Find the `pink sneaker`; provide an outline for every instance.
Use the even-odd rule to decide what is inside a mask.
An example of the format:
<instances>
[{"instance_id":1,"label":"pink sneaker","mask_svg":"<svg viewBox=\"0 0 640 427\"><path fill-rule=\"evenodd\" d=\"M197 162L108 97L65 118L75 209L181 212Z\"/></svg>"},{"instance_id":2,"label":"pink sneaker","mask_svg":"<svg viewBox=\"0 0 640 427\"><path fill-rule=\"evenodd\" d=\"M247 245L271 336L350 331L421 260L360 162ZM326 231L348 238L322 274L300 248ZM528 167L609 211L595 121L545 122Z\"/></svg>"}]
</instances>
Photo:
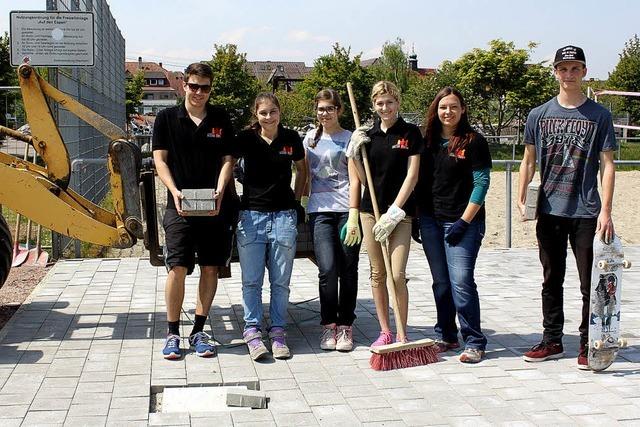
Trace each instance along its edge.
<instances>
[{"instance_id":1,"label":"pink sneaker","mask_svg":"<svg viewBox=\"0 0 640 427\"><path fill-rule=\"evenodd\" d=\"M391 344L395 342L393 334L391 331L381 331L379 336L371 345L371 347L376 347Z\"/></svg>"}]
</instances>

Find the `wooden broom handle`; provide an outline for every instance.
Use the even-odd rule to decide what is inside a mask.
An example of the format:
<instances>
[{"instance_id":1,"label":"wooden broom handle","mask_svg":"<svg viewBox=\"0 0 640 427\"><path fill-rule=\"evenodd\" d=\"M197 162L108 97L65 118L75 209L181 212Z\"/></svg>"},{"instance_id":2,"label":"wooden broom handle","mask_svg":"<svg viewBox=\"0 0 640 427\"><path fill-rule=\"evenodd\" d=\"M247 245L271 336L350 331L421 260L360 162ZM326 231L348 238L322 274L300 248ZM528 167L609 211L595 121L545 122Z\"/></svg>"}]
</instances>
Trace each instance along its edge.
<instances>
[{"instance_id":1,"label":"wooden broom handle","mask_svg":"<svg viewBox=\"0 0 640 427\"><path fill-rule=\"evenodd\" d=\"M402 337L406 337L406 332L403 324L400 318L400 312L397 300L396 285L393 277L393 273L388 250L387 241L382 241L381 245L387 280L387 285L390 289L392 294L392 305L394 312L394 318L398 335ZM361 145L361 155L366 177L368 187L371 199L376 223L380 217L380 213L375 192L369 164L368 157L365 147ZM360 128L360 121L355 99L351 83L347 81L347 90L356 128Z\"/></svg>"}]
</instances>

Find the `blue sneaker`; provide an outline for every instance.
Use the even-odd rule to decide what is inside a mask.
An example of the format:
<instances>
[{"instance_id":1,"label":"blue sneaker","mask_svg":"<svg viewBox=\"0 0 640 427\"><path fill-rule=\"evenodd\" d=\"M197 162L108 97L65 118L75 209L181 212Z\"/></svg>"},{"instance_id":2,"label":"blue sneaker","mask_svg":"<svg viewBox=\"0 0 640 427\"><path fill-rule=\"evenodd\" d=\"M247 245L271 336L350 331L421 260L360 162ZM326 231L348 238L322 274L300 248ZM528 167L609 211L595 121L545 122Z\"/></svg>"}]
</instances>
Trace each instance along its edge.
<instances>
[{"instance_id":1,"label":"blue sneaker","mask_svg":"<svg viewBox=\"0 0 640 427\"><path fill-rule=\"evenodd\" d=\"M202 332L197 332L189 337L189 342L191 346L195 348L196 355L202 357L209 357L215 355L216 351L214 346L209 342L210 337L206 333Z\"/></svg>"},{"instance_id":2,"label":"blue sneaker","mask_svg":"<svg viewBox=\"0 0 640 427\"><path fill-rule=\"evenodd\" d=\"M162 352L165 359L177 359L181 357L180 341L180 337L177 335L169 334L166 339L164 348Z\"/></svg>"}]
</instances>

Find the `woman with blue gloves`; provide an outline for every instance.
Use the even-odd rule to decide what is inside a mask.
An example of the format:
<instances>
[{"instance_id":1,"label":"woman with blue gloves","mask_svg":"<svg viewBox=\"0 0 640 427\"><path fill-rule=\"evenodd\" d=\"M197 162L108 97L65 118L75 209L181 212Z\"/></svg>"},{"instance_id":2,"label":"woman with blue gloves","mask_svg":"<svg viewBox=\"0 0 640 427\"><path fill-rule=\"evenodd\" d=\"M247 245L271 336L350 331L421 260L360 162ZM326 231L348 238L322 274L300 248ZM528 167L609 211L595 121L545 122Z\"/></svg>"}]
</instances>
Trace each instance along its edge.
<instances>
[{"instance_id":1,"label":"woman with blue gloves","mask_svg":"<svg viewBox=\"0 0 640 427\"><path fill-rule=\"evenodd\" d=\"M458 359L464 363L478 363L484 356L487 340L481 330L479 297L474 276L475 264L485 231L485 214L484 201L490 182L491 157L486 139L470 127L465 103L459 91L450 87L444 87L436 96L429 108L426 121L426 148L421 162L419 182L416 189L422 244L428 260L433 280L433 289L437 312L436 332L439 336L438 347L441 352L459 348L455 318L457 313L465 349Z\"/></svg>"}]
</instances>

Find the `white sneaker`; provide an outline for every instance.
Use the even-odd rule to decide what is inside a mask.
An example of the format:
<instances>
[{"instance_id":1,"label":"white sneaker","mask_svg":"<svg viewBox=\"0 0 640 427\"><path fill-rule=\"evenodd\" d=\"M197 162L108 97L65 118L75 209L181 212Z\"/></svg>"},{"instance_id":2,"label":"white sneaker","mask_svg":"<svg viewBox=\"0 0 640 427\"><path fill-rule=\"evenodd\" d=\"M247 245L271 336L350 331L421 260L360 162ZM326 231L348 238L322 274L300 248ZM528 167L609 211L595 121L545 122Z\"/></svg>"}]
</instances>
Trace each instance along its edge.
<instances>
[{"instance_id":1,"label":"white sneaker","mask_svg":"<svg viewBox=\"0 0 640 427\"><path fill-rule=\"evenodd\" d=\"M342 325L337 327L337 340L335 348L339 351L351 351L353 348L353 332L351 326L344 326Z\"/></svg>"},{"instance_id":2,"label":"white sneaker","mask_svg":"<svg viewBox=\"0 0 640 427\"><path fill-rule=\"evenodd\" d=\"M325 325L324 324L320 339L320 348L323 350L336 350L336 327L335 323L331 324Z\"/></svg>"}]
</instances>

